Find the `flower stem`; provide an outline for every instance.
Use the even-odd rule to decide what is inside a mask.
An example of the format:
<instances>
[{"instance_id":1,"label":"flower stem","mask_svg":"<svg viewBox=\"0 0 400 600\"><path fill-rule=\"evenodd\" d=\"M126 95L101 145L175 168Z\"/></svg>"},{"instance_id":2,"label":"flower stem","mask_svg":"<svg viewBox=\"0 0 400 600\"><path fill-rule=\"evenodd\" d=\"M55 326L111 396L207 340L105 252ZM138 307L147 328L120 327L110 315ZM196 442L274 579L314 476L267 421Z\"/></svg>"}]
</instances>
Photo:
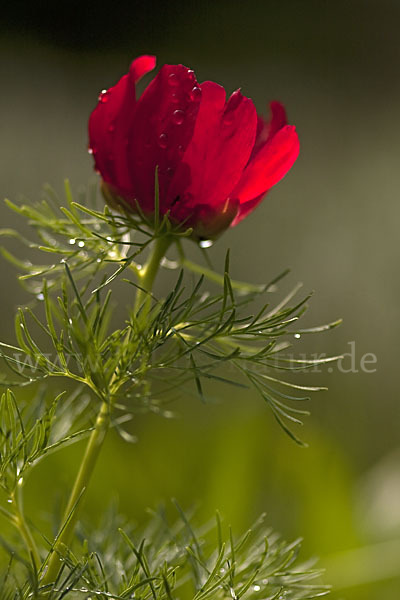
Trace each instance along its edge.
<instances>
[{"instance_id":1,"label":"flower stem","mask_svg":"<svg viewBox=\"0 0 400 600\"><path fill-rule=\"evenodd\" d=\"M110 422L110 411L111 405L108 400L102 403L94 428L91 434L81 463L80 468L71 493L67 507L64 514L62 527L57 537L48 560L47 568L41 582L42 586L55 581L62 565L61 561L63 556L65 556L65 550L71 543L76 523L78 519L80 504L88 486L91 477L107 432Z\"/></svg>"},{"instance_id":2,"label":"flower stem","mask_svg":"<svg viewBox=\"0 0 400 600\"><path fill-rule=\"evenodd\" d=\"M18 530L24 542L30 556L33 567L35 570L40 567L41 561L40 556L34 539L29 527L25 519L22 507L18 498L17 495L13 495L11 499L13 508L13 514L11 515L11 521Z\"/></svg>"},{"instance_id":3,"label":"flower stem","mask_svg":"<svg viewBox=\"0 0 400 600\"><path fill-rule=\"evenodd\" d=\"M102 404L84 454L77 477L72 490L67 507L64 514L63 523L46 562L45 562L42 570L44 574L41 581L42 586L50 585L56 581L59 574L63 558L72 541L74 531L78 518L83 499L93 472L110 424L113 398L117 390L113 386L115 375L110 382L106 398ZM138 318L141 322L149 311L150 293L162 258L171 242L170 237L164 236L155 240L147 262L139 274L139 286L136 296L134 314L144 305Z\"/></svg>"},{"instance_id":4,"label":"flower stem","mask_svg":"<svg viewBox=\"0 0 400 600\"><path fill-rule=\"evenodd\" d=\"M166 236L161 237L157 238L156 237L147 262L143 268L139 273L139 283L140 287L137 291L134 308L135 316L145 301L143 311L146 315L148 311L150 302L150 297L149 293L152 289L155 277L159 268L160 263L172 241L170 237Z\"/></svg>"}]
</instances>

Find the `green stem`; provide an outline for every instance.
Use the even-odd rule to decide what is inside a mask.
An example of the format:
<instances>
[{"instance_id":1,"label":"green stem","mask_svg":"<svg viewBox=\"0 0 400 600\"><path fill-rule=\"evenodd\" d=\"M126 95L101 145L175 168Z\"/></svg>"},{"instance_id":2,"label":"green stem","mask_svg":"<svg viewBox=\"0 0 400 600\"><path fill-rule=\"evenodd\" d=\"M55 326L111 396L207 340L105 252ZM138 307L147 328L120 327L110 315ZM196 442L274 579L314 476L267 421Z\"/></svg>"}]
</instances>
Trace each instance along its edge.
<instances>
[{"instance_id":1,"label":"green stem","mask_svg":"<svg viewBox=\"0 0 400 600\"><path fill-rule=\"evenodd\" d=\"M25 519L22 506L15 494L11 499L14 513L12 516L11 521L18 530L24 542L30 556L35 571L40 566L41 562L40 556L34 539L29 527Z\"/></svg>"},{"instance_id":2,"label":"green stem","mask_svg":"<svg viewBox=\"0 0 400 600\"><path fill-rule=\"evenodd\" d=\"M57 578L60 569L62 565L62 557L65 556L65 551L71 543L76 523L78 519L80 505L83 497L86 491L109 427L110 421L110 413L111 405L108 400L102 403L94 428L91 434L81 463L80 468L71 493L67 507L64 514L62 527L57 537L50 555L48 559L47 568L42 580L40 584L45 585L54 582Z\"/></svg>"},{"instance_id":3,"label":"green stem","mask_svg":"<svg viewBox=\"0 0 400 600\"><path fill-rule=\"evenodd\" d=\"M164 236L155 239L152 249L147 262L143 268L139 273L139 284L141 289L138 289L134 307L135 316L146 300L147 300L142 310L147 313L150 302L150 296L148 292L151 292L155 277L159 269L160 263L172 241L170 237Z\"/></svg>"},{"instance_id":4,"label":"green stem","mask_svg":"<svg viewBox=\"0 0 400 600\"><path fill-rule=\"evenodd\" d=\"M44 573L41 583L42 586L51 584L56 581L62 564L62 559L66 556L66 551L72 542L74 530L78 519L83 497L86 491L107 433L109 428L113 397L116 391L113 385L116 377L112 377L107 394L108 398L102 403L93 431L90 436L68 504L64 514L63 524L43 569ZM145 302L140 315L140 321L144 318L148 311L149 304L146 300L146 295L150 303L150 294L151 290L162 258L171 242L170 237L164 236L156 239L146 264L139 274L139 282L140 288L137 292L135 303L135 315Z\"/></svg>"}]
</instances>

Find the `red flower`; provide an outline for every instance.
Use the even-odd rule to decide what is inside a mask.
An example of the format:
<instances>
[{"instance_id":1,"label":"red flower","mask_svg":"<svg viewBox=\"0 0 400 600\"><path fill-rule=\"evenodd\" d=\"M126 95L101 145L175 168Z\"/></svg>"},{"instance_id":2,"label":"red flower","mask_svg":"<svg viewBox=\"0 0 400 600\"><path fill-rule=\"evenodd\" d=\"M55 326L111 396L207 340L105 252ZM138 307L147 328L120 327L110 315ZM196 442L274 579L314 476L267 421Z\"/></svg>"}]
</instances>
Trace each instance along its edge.
<instances>
[{"instance_id":1,"label":"red flower","mask_svg":"<svg viewBox=\"0 0 400 600\"><path fill-rule=\"evenodd\" d=\"M123 76L116 85L100 94L98 104L90 116L89 125L90 151L94 157L96 169L102 177L105 196L115 202L120 197L134 212L138 204L145 215L154 214L155 172L158 166L160 214L169 212L171 221L192 227L197 238L213 238L229 226L236 225L253 210L266 194L289 170L298 156L299 144L294 126L287 125L284 107L278 102L271 103L271 119L268 123L257 114L252 100L235 91L226 102L225 88L209 80L199 85L193 71L182 65L164 65L137 100L135 87L140 78L155 67L155 56L141 56L132 62L129 73Z\"/></svg>"}]
</instances>

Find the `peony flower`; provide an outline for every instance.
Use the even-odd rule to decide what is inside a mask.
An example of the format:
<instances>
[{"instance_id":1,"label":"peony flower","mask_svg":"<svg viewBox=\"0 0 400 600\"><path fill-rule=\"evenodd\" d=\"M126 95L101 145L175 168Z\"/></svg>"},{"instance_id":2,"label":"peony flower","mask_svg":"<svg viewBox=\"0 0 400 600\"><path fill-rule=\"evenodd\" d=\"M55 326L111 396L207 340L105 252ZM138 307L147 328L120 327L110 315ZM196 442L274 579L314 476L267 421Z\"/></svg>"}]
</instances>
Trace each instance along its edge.
<instances>
[{"instance_id":1,"label":"peony flower","mask_svg":"<svg viewBox=\"0 0 400 600\"><path fill-rule=\"evenodd\" d=\"M288 125L283 104L271 102L271 117L269 123L257 114L253 101L236 90L227 101L224 88L210 80L199 84L193 71L182 65L164 65L137 100L136 85L141 78L155 67L155 56L141 56L133 61L128 74L124 75L115 86L103 91L89 121L89 150L93 155L96 169L103 179L102 189L108 202L136 211L138 206L143 213L150 217L154 214L155 198L155 174L157 168L159 193L159 208L161 215L168 214L171 222L193 228L193 235L198 239L214 238L230 226L235 226L257 206L271 187L284 177L298 156L299 144L294 126Z\"/></svg>"}]
</instances>

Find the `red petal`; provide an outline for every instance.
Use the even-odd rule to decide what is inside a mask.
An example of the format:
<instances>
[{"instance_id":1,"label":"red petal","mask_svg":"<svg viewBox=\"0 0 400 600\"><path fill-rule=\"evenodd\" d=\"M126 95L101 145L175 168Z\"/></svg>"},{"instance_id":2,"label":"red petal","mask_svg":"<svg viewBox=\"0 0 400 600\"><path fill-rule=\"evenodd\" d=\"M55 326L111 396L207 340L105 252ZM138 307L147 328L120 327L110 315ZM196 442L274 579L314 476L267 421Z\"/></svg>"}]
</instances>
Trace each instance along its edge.
<instances>
[{"instance_id":1,"label":"red petal","mask_svg":"<svg viewBox=\"0 0 400 600\"><path fill-rule=\"evenodd\" d=\"M160 205L162 205L175 170L192 136L199 107L201 94L193 72L182 65L164 65L137 102L134 118L127 139L128 146L126 150L128 158L130 173L133 181L137 199L143 211L150 212L154 209L154 193L155 171L157 165L160 193Z\"/></svg>"},{"instance_id":2,"label":"red petal","mask_svg":"<svg viewBox=\"0 0 400 600\"><path fill-rule=\"evenodd\" d=\"M98 104L92 113L89 120L89 144L95 158L95 167L100 173L104 181L111 184L123 195L132 193L132 183L126 158L126 147L123 143L127 136L126 132L129 128L135 110L136 100L135 85L140 79L144 75L155 67L155 56L141 56L133 61L130 68L129 74L123 76L115 86L100 94Z\"/></svg>"},{"instance_id":3,"label":"red petal","mask_svg":"<svg viewBox=\"0 0 400 600\"><path fill-rule=\"evenodd\" d=\"M255 156L264 144L268 141L283 127L287 124L287 117L284 105L276 101L270 102L270 111L271 115L268 122L263 116L259 115L257 117L257 132L254 146L250 160Z\"/></svg>"},{"instance_id":4,"label":"red petal","mask_svg":"<svg viewBox=\"0 0 400 600\"><path fill-rule=\"evenodd\" d=\"M257 206L265 197L266 193L262 193L261 195L247 202L241 203L238 210L237 214L233 220L230 226L233 227L239 223L254 210Z\"/></svg>"},{"instance_id":5,"label":"red petal","mask_svg":"<svg viewBox=\"0 0 400 600\"><path fill-rule=\"evenodd\" d=\"M226 104L225 101L225 90L214 82L205 82L201 85L202 99L193 136L175 176L168 194L169 203L179 197L171 212L172 216L179 214L189 216L196 205L208 205L215 208L223 204L238 181L249 158L254 142L256 130L256 112L253 102L238 91L234 92Z\"/></svg>"},{"instance_id":6,"label":"red petal","mask_svg":"<svg viewBox=\"0 0 400 600\"><path fill-rule=\"evenodd\" d=\"M156 67L156 57L152 55L143 55L132 61L129 72L135 84L145 75Z\"/></svg>"},{"instance_id":7,"label":"red petal","mask_svg":"<svg viewBox=\"0 0 400 600\"><path fill-rule=\"evenodd\" d=\"M285 108L283 104L277 101L272 101L270 104L270 110L271 114L270 119L268 123L268 134L267 141L272 138L275 134L287 124L287 117Z\"/></svg>"},{"instance_id":8,"label":"red petal","mask_svg":"<svg viewBox=\"0 0 400 600\"><path fill-rule=\"evenodd\" d=\"M242 204L255 199L259 196L265 194L268 190L282 179L292 166L296 159L299 153L299 141L294 126L287 125L278 131L259 151L254 158L252 158L244 171L242 176L238 184L232 193L232 197L238 197L241 205Z\"/></svg>"}]
</instances>

